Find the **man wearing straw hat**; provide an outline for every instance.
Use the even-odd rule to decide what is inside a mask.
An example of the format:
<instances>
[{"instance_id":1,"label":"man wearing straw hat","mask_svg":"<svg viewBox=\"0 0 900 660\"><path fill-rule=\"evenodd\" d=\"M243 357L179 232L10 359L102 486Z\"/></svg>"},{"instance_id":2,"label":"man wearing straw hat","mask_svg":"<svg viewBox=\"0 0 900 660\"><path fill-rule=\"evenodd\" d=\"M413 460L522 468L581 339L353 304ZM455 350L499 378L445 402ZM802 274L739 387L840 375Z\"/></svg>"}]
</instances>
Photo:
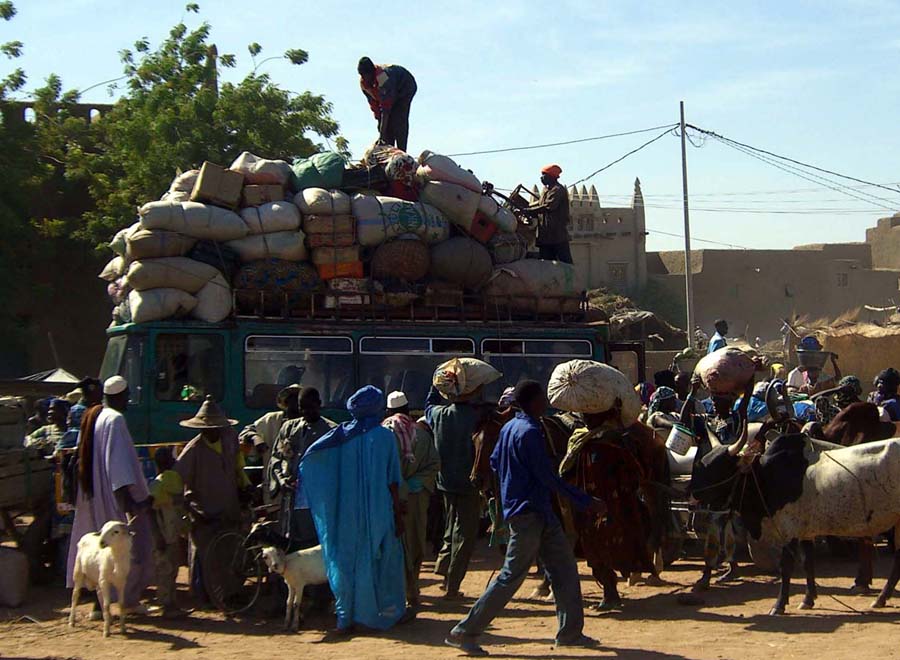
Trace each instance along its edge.
<instances>
[{"instance_id":1,"label":"man wearing straw hat","mask_svg":"<svg viewBox=\"0 0 900 660\"><path fill-rule=\"evenodd\" d=\"M180 422L180 426L201 431L184 447L174 467L184 481L185 499L191 518L191 585L195 595L203 600L208 600L200 573L201 561L210 542L222 530L237 526L240 519L241 497L251 486L244 472L243 454L239 450L237 435L233 428L238 422L227 417L211 395L207 397L193 418Z\"/></svg>"}]
</instances>

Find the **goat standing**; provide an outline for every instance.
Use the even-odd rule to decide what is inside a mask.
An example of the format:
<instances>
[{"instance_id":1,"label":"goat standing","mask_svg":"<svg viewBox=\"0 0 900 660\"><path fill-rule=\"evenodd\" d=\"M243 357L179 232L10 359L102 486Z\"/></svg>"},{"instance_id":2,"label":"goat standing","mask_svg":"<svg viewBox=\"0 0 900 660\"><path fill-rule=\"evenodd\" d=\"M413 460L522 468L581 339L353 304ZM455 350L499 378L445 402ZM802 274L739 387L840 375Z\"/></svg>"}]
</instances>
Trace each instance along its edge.
<instances>
[{"instance_id":1,"label":"goat standing","mask_svg":"<svg viewBox=\"0 0 900 660\"><path fill-rule=\"evenodd\" d=\"M288 587L284 626L285 630L299 630L302 619L301 605L304 588L308 585L326 584L327 580L321 545L286 554L280 548L270 546L262 548L262 555L270 571L283 577Z\"/></svg>"},{"instance_id":2,"label":"goat standing","mask_svg":"<svg viewBox=\"0 0 900 660\"><path fill-rule=\"evenodd\" d=\"M115 521L107 521L99 532L85 534L78 542L73 574L73 588L71 606L69 617L69 626L74 628L76 608L78 604L81 589L85 588L97 592L101 602L103 618L103 636L108 637L110 633L112 588L115 588L119 599L120 623L120 632L124 635L126 613L123 601L126 583L131 566L132 534L125 522Z\"/></svg>"}]
</instances>

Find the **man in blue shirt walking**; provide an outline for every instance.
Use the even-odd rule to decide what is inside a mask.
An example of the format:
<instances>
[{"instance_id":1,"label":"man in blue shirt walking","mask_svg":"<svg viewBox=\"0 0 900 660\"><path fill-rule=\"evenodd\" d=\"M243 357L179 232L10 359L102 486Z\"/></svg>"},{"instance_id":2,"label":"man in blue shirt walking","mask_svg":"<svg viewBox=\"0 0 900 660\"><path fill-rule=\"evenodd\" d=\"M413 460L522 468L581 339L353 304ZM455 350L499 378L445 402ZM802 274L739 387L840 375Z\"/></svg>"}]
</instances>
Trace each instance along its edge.
<instances>
[{"instance_id":1,"label":"man in blue shirt walking","mask_svg":"<svg viewBox=\"0 0 900 660\"><path fill-rule=\"evenodd\" d=\"M710 341L708 348L708 354L712 353L727 346L726 336L728 332L729 328L727 321L723 320L717 320L714 327L716 331Z\"/></svg>"},{"instance_id":2,"label":"man in blue shirt walking","mask_svg":"<svg viewBox=\"0 0 900 660\"><path fill-rule=\"evenodd\" d=\"M559 627L556 638L556 647L593 647L597 642L583 634L583 605L576 559L552 506L552 494L560 493L571 499L578 508L600 516L606 511L604 503L565 483L554 469L546 450L546 441L539 420L549 404L541 384L533 381L524 381L516 387L516 401L521 411L503 427L499 440L491 456L491 466L498 476L504 517L511 529L504 566L463 620L454 627L445 641L449 645L471 655L484 656L488 653L478 645L477 638L513 597L538 557L549 576L555 597Z\"/></svg>"}]
</instances>

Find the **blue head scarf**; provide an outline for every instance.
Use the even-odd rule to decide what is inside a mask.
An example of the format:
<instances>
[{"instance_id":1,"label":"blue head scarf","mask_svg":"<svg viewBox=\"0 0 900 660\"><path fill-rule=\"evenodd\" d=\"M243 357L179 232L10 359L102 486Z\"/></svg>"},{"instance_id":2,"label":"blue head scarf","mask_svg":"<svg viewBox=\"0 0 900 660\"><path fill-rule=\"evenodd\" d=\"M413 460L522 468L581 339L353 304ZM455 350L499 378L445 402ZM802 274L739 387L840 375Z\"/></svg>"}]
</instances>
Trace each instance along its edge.
<instances>
[{"instance_id":1,"label":"blue head scarf","mask_svg":"<svg viewBox=\"0 0 900 660\"><path fill-rule=\"evenodd\" d=\"M360 389L348 399L346 406L353 419L335 427L310 446L305 455L344 444L354 438L364 434L382 423L384 417L385 401L384 393L371 384Z\"/></svg>"}]
</instances>

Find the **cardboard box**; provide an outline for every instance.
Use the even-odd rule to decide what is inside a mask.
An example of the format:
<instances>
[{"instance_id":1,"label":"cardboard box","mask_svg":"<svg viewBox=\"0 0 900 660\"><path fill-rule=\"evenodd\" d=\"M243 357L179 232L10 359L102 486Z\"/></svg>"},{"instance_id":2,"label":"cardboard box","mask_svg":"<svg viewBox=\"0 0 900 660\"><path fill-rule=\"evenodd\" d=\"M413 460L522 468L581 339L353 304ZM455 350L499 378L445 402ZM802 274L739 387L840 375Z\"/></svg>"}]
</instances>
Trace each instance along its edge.
<instances>
[{"instance_id":1,"label":"cardboard box","mask_svg":"<svg viewBox=\"0 0 900 660\"><path fill-rule=\"evenodd\" d=\"M285 200L285 191L283 186L274 184L267 184L265 185L244 185L242 195L242 207L250 207L259 206L267 203Z\"/></svg>"},{"instance_id":2,"label":"cardboard box","mask_svg":"<svg viewBox=\"0 0 900 660\"><path fill-rule=\"evenodd\" d=\"M243 173L233 171L205 160L201 168L190 197L191 201L202 202L229 208L237 208L239 204L243 187Z\"/></svg>"}]
</instances>

